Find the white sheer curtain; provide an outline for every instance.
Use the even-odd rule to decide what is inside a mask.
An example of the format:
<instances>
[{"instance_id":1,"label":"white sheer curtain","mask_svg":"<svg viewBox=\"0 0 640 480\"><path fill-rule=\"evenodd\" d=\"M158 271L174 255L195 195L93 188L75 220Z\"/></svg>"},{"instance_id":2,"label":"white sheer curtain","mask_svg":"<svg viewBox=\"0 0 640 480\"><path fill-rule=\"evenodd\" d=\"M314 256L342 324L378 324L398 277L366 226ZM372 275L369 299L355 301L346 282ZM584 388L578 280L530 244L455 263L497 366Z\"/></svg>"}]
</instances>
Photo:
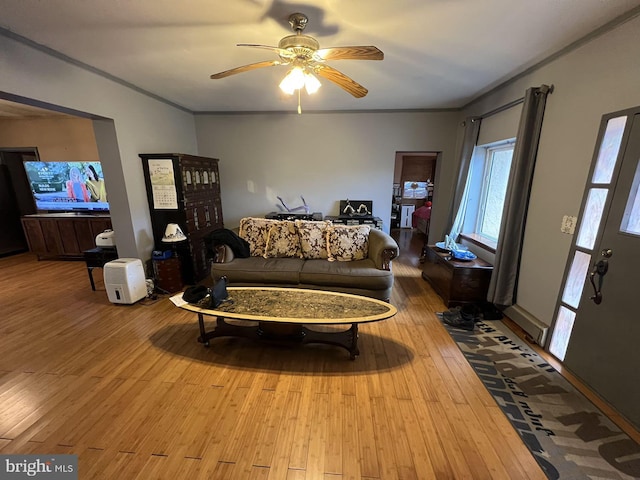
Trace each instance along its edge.
<instances>
[{"instance_id":1,"label":"white sheer curtain","mask_svg":"<svg viewBox=\"0 0 640 480\"><path fill-rule=\"evenodd\" d=\"M451 239L457 241L459 235L462 231L463 226L467 212L467 206L470 188L470 183L468 180L464 186L463 193L461 197L460 203L448 234ZM471 178L473 168L472 165L467 169L467 179Z\"/></svg>"}]
</instances>

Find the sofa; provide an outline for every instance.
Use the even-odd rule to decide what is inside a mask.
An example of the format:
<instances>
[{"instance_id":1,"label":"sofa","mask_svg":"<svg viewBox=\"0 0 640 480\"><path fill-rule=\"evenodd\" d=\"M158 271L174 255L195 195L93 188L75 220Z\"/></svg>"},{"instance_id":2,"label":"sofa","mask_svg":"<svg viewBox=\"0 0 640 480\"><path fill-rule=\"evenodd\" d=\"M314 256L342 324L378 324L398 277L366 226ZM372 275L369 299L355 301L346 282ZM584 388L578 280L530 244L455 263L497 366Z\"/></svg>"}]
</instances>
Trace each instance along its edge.
<instances>
[{"instance_id":1,"label":"sofa","mask_svg":"<svg viewBox=\"0 0 640 480\"><path fill-rule=\"evenodd\" d=\"M248 217L242 219L237 230L239 237L248 243L250 255L245 258L239 258L228 244L214 245L214 258L211 264L211 275L214 281L226 275L229 286L272 286L317 289L357 294L388 301L390 297L393 284L392 261L400 253L396 241L386 233L366 225L335 225L328 221L279 220Z\"/></svg>"}]
</instances>

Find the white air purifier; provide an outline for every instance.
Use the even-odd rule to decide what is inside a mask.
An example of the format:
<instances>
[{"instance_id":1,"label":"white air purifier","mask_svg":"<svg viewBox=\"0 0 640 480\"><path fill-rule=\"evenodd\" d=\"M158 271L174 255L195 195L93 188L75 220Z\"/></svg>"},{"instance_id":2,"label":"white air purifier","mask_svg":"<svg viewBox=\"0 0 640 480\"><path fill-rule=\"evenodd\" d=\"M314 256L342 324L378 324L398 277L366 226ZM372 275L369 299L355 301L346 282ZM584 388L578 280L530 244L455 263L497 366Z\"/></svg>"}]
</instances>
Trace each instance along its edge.
<instances>
[{"instance_id":1,"label":"white air purifier","mask_svg":"<svg viewBox=\"0 0 640 480\"><path fill-rule=\"evenodd\" d=\"M113 303L126 304L132 304L147 296L147 289L144 269L140 259L130 258L121 258L109 262L104 265L104 281L109 301Z\"/></svg>"}]
</instances>

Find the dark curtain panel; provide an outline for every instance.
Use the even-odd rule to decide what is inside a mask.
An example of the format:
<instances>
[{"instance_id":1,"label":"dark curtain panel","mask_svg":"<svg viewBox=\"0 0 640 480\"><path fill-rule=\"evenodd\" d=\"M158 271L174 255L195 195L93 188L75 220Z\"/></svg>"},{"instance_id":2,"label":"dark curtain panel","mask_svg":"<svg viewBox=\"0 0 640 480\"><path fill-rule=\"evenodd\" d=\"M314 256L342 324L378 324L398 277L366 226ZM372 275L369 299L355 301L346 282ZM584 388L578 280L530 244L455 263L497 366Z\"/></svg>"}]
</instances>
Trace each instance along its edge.
<instances>
[{"instance_id":1,"label":"dark curtain panel","mask_svg":"<svg viewBox=\"0 0 640 480\"><path fill-rule=\"evenodd\" d=\"M472 156L478 137L481 121L481 117L468 117L465 121L465 127L464 136L459 159L459 166L452 204L450 209L445 232L454 235L453 241L457 241L457 235L458 231L453 232L454 223L461 207L463 207L462 202L468 178L469 170Z\"/></svg>"},{"instance_id":2,"label":"dark curtain panel","mask_svg":"<svg viewBox=\"0 0 640 480\"><path fill-rule=\"evenodd\" d=\"M506 195L493 271L488 293L488 301L500 306L510 306L516 302L517 285L529 198L547 95L551 88L545 84L540 87L527 89L513 153L512 165Z\"/></svg>"}]
</instances>

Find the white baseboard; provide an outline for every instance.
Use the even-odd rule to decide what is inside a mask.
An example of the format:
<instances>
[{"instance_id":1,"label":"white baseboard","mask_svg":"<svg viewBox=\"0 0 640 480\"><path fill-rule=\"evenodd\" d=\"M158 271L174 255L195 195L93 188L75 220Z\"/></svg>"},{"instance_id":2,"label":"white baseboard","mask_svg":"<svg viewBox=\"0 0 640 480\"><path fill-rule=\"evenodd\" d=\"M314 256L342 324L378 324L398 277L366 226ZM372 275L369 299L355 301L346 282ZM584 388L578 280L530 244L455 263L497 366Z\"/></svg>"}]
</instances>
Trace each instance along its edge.
<instances>
[{"instance_id":1,"label":"white baseboard","mask_svg":"<svg viewBox=\"0 0 640 480\"><path fill-rule=\"evenodd\" d=\"M504 310L505 315L507 316L522 328L526 332L527 332L538 345L544 347L547 337L549 326L545 324L521 307L517 305L513 305Z\"/></svg>"}]
</instances>

